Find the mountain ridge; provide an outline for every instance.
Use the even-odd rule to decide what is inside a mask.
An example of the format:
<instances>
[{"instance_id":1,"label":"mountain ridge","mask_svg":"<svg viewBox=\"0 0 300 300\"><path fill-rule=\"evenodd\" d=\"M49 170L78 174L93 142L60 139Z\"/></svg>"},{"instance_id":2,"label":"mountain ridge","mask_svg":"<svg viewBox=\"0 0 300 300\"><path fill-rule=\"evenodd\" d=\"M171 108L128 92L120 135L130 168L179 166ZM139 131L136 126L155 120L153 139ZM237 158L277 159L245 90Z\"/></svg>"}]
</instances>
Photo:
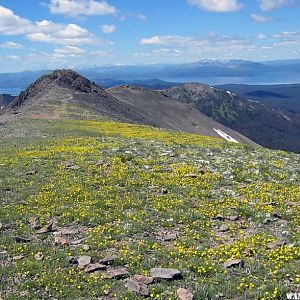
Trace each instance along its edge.
<instances>
[{"instance_id":1,"label":"mountain ridge","mask_svg":"<svg viewBox=\"0 0 300 300\"><path fill-rule=\"evenodd\" d=\"M253 141L202 114L202 113L186 104L174 101L161 92L147 89L129 86L125 86L113 89L105 90L94 83L73 71L67 70L57 70L53 72L45 75L33 83L14 100L2 113L13 117L26 116L37 118L59 118L66 117L71 115L78 118L97 118L101 117L106 119L139 124L205 135L239 142L253 145L257 145Z\"/></svg>"}]
</instances>

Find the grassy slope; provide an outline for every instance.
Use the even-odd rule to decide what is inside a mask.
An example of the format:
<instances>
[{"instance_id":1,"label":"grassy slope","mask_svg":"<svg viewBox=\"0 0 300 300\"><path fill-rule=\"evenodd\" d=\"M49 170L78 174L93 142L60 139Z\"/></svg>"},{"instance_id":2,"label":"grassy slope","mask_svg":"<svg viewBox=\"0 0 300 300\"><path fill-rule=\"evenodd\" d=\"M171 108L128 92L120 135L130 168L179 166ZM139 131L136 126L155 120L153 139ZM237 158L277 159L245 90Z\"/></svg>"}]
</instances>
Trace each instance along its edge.
<instances>
[{"instance_id":1,"label":"grassy slope","mask_svg":"<svg viewBox=\"0 0 300 300\"><path fill-rule=\"evenodd\" d=\"M96 121L46 120L28 120L10 127L2 128L0 132L2 136L0 154L0 221L2 225L0 232L0 299L98 299L105 295L110 299L142 299L126 289L124 281L104 279L102 273L87 275L81 270L69 264L68 259L80 255L89 255L96 261L110 253L117 254L116 266L126 266L131 274L149 274L151 267L170 267L179 269L183 274L183 280L156 283L150 286L151 299L175 299L177 287L185 287L194 293L196 299L216 299L222 295L227 299L285 299L285 292L299 289L299 262L300 254L299 241L300 157L293 154L226 143L221 140L180 133L161 131L141 126ZM77 232L65 236L68 242L81 238L89 238L78 246L54 246L54 233L39 235L28 224L33 217L42 225L54 220L57 227L70 227ZM222 263L229 258L241 258L246 262L243 268L225 269ZM177 232L179 237L173 242L162 242L158 237L163 231ZM285 238L288 244L268 250L267 243ZM216 221L215 217L220 214L225 217L238 216L239 220ZM15 236L30 237L30 243L15 243ZM206 165L213 172L202 175L196 169ZM229 226L229 231L222 233L217 230L224 223ZM41 261L35 260L34 255L41 251L45 258ZM23 259L12 260L13 256L24 255ZM191 173L198 173L196 178L184 176ZM67 169L65 165L74 165L74 169ZM166 189L168 193L161 193L161 189ZM282 219L273 218L278 214Z\"/></svg>"}]
</instances>

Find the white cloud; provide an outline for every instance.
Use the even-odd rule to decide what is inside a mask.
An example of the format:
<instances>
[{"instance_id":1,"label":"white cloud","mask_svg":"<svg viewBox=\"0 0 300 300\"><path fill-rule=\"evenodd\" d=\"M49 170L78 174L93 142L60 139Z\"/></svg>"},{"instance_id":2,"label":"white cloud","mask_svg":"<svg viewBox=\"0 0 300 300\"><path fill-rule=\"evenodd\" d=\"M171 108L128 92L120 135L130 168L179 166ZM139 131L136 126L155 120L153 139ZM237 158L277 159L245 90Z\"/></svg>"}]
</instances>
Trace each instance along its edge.
<instances>
[{"instance_id":1,"label":"white cloud","mask_svg":"<svg viewBox=\"0 0 300 300\"><path fill-rule=\"evenodd\" d=\"M21 44L9 41L7 41L3 43L0 46L0 48L11 49L21 49L24 47Z\"/></svg>"},{"instance_id":2,"label":"white cloud","mask_svg":"<svg viewBox=\"0 0 300 300\"><path fill-rule=\"evenodd\" d=\"M290 0L260 0L260 8L265 11L269 11L273 9L278 8L282 6L291 4L294 1Z\"/></svg>"},{"instance_id":3,"label":"white cloud","mask_svg":"<svg viewBox=\"0 0 300 300\"><path fill-rule=\"evenodd\" d=\"M9 55L4 57L6 58L4 59L15 61L15 60L19 60L20 58L20 56L14 55Z\"/></svg>"},{"instance_id":4,"label":"white cloud","mask_svg":"<svg viewBox=\"0 0 300 300\"><path fill-rule=\"evenodd\" d=\"M260 33L261 34L258 34L256 38L260 40L266 39L269 37L264 34Z\"/></svg>"},{"instance_id":5,"label":"white cloud","mask_svg":"<svg viewBox=\"0 0 300 300\"><path fill-rule=\"evenodd\" d=\"M235 37L225 35L221 36L211 33L199 38L195 38L187 36L155 36L141 39L140 44L148 47L147 51L134 53L135 57L151 58L152 56L165 58L166 57L179 57L177 58L206 56L213 57L240 57L250 51L257 50L257 46L251 41L245 38Z\"/></svg>"},{"instance_id":6,"label":"white cloud","mask_svg":"<svg viewBox=\"0 0 300 300\"><path fill-rule=\"evenodd\" d=\"M16 15L10 10L1 6L0 7L0 34L7 35L24 35L29 40L35 42L41 42L62 45L67 45L71 46L85 44L112 44L109 42L98 40L90 31L75 24L61 24L46 20L38 21L34 23L29 20L20 17Z\"/></svg>"},{"instance_id":7,"label":"white cloud","mask_svg":"<svg viewBox=\"0 0 300 300\"><path fill-rule=\"evenodd\" d=\"M237 1L239 0L187 0L189 4L193 5L205 10L215 12L232 12L240 10L243 6L243 4L239 2Z\"/></svg>"},{"instance_id":8,"label":"white cloud","mask_svg":"<svg viewBox=\"0 0 300 300\"><path fill-rule=\"evenodd\" d=\"M116 31L116 26L114 25L102 25L101 28L104 33L108 34L112 33Z\"/></svg>"},{"instance_id":9,"label":"white cloud","mask_svg":"<svg viewBox=\"0 0 300 300\"><path fill-rule=\"evenodd\" d=\"M266 16L254 14L251 14L251 18L253 21L261 23L270 22L272 19Z\"/></svg>"},{"instance_id":10,"label":"white cloud","mask_svg":"<svg viewBox=\"0 0 300 300\"><path fill-rule=\"evenodd\" d=\"M189 42L191 42L192 39L190 37L174 36L153 36L153 37L141 39L140 44L143 45L166 45L179 44L183 44Z\"/></svg>"},{"instance_id":11,"label":"white cloud","mask_svg":"<svg viewBox=\"0 0 300 300\"><path fill-rule=\"evenodd\" d=\"M139 52L132 54L136 57L151 57L155 56L160 57L178 57L184 54L184 52L180 50L176 49L164 48L161 48L157 49L153 49L152 51L148 52Z\"/></svg>"},{"instance_id":12,"label":"white cloud","mask_svg":"<svg viewBox=\"0 0 300 300\"><path fill-rule=\"evenodd\" d=\"M23 34L32 30L32 24L29 20L25 19L22 18L14 14L11 10L4 7L0 6L0 34L9 35L14 35Z\"/></svg>"},{"instance_id":13,"label":"white cloud","mask_svg":"<svg viewBox=\"0 0 300 300\"><path fill-rule=\"evenodd\" d=\"M49 6L51 13L56 14L60 14L75 17L84 15L88 16L99 15L115 14L117 10L106 1L84 0L51 0Z\"/></svg>"},{"instance_id":14,"label":"white cloud","mask_svg":"<svg viewBox=\"0 0 300 300\"><path fill-rule=\"evenodd\" d=\"M66 25L54 23L50 21L44 20L44 21L36 23L36 30L32 33L27 34L26 37L31 41L38 42L42 42L55 44L62 45L69 45L92 44L99 42L92 33L91 33L86 29L79 26L75 24L70 24Z\"/></svg>"},{"instance_id":15,"label":"white cloud","mask_svg":"<svg viewBox=\"0 0 300 300\"><path fill-rule=\"evenodd\" d=\"M283 32L273 35L274 38L278 40L278 41L274 43L274 46L277 47L286 47L300 45L300 31L283 31Z\"/></svg>"},{"instance_id":16,"label":"white cloud","mask_svg":"<svg viewBox=\"0 0 300 300\"><path fill-rule=\"evenodd\" d=\"M86 52L84 49L78 47L70 46L66 46L62 48L58 48L54 50L54 54L59 57L69 56L73 57L77 57L80 56Z\"/></svg>"}]
</instances>

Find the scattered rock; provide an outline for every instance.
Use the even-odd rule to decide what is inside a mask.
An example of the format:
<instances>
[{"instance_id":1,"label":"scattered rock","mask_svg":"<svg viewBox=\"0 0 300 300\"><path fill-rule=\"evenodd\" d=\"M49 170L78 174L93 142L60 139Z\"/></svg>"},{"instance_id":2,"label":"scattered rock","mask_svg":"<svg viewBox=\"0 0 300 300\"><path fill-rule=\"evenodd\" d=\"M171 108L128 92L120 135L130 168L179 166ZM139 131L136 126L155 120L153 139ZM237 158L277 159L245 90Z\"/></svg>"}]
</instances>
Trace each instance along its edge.
<instances>
[{"instance_id":1,"label":"scattered rock","mask_svg":"<svg viewBox=\"0 0 300 300\"><path fill-rule=\"evenodd\" d=\"M278 241L271 242L266 245L268 249L273 249L287 244L287 242L283 240L276 240Z\"/></svg>"},{"instance_id":2,"label":"scattered rock","mask_svg":"<svg viewBox=\"0 0 300 300\"><path fill-rule=\"evenodd\" d=\"M35 254L34 258L36 259L34 260L41 261L44 259L44 256L41 252L37 252L39 253Z\"/></svg>"},{"instance_id":3,"label":"scattered rock","mask_svg":"<svg viewBox=\"0 0 300 300\"><path fill-rule=\"evenodd\" d=\"M27 177L28 176L32 176L37 174L39 172L36 170L32 170L34 171L30 171L26 172Z\"/></svg>"},{"instance_id":4,"label":"scattered rock","mask_svg":"<svg viewBox=\"0 0 300 300\"><path fill-rule=\"evenodd\" d=\"M88 245L83 245L82 248L84 251L89 251L90 250L90 246Z\"/></svg>"},{"instance_id":5,"label":"scattered rock","mask_svg":"<svg viewBox=\"0 0 300 300\"><path fill-rule=\"evenodd\" d=\"M220 221L224 221L225 219L225 217L224 216L219 214L220 215L218 215L213 219Z\"/></svg>"},{"instance_id":6,"label":"scattered rock","mask_svg":"<svg viewBox=\"0 0 300 300\"><path fill-rule=\"evenodd\" d=\"M165 279L166 280L171 280L180 279L182 276L181 272L175 269L169 268L153 268L150 273L153 278L157 280Z\"/></svg>"},{"instance_id":7,"label":"scattered rock","mask_svg":"<svg viewBox=\"0 0 300 300\"><path fill-rule=\"evenodd\" d=\"M108 267L102 264L96 263L95 264L91 264L86 267L84 271L86 273L91 273L102 270L106 270L107 268Z\"/></svg>"},{"instance_id":8,"label":"scattered rock","mask_svg":"<svg viewBox=\"0 0 300 300\"><path fill-rule=\"evenodd\" d=\"M136 274L136 275L133 276L132 279L138 282L148 285L152 284L154 282L154 278L152 277L145 276Z\"/></svg>"},{"instance_id":9,"label":"scattered rock","mask_svg":"<svg viewBox=\"0 0 300 300\"><path fill-rule=\"evenodd\" d=\"M40 228L40 226L36 218L30 218L29 221L29 225L32 229L36 230Z\"/></svg>"},{"instance_id":10,"label":"scattered rock","mask_svg":"<svg viewBox=\"0 0 300 300\"><path fill-rule=\"evenodd\" d=\"M162 188L161 191L161 195L165 195L168 194L168 190L164 188Z\"/></svg>"},{"instance_id":11,"label":"scattered rock","mask_svg":"<svg viewBox=\"0 0 300 300\"><path fill-rule=\"evenodd\" d=\"M274 212L272 215L274 218L281 219L283 218L280 212Z\"/></svg>"},{"instance_id":12,"label":"scattered rock","mask_svg":"<svg viewBox=\"0 0 300 300\"><path fill-rule=\"evenodd\" d=\"M44 226L40 229L35 232L38 234L44 234L52 231L53 225L53 223L50 223Z\"/></svg>"},{"instance_id":13,"label":"scattered rock","mask_svg":"<svg viewBox=\"0 0 300 300\"><path fill-rule=\"evenodd\" d=\"M173 241L177 239L178 237L177 233L169 233L165 235L164 234L163 239L165 241Z\"/></svg>"},{"instance_id":14,"label":"scattered rock","mask_svg":"<svg viewBox=\"0 0 300 300\"><path fill-rule=\"evenodd\" d=\"M179 288L177 291L177 296L178 300L193 300L194 298L193 294L187 290L183 288Z\"/></svg>"},{"instance_id":15,"label":"scattered rock","mask_svg":"<svg viewBox=\"0 0 300 300\"><path fill-rule=\"evenodd\" d=\"M218 231L219 230L221 232L225 232L229 230L229 227L227 225L223 224L219 227Z\"/></svg>"},{"instance_id":16,"label":"scattered rock","mask_svg":"<svg viewBox=\"0 0 300 300\"><path fill-rule=\"evenodd\" d=\"M245 264L244 263L241 259L229 259L225 262L224 263L224 267L226 268L241 267Z\"/></svg>"},{"instance_id":17,"label":"scattered rock","mask_svg":"<svg viewBox=\"0 0 300 300\"><path fill-rule=\"evenodd\" d=\"M32 240L31 239L17 236L16 235L15 240L17 243L28 243Z\"/></svg>"},{"instance_id":18,"label":"scattered rock","mask_svg":"<svg viewBox=\"0 0 300 300\"><path fill-rule=\"evenodd\" d=\"M66 167L66 169L71 170L79 170L80 168L80 166L76 165L71 165L73 166Z\"/></svg>"},{"instance_id":19,"label":"scattered rock","mask_svg":"<svg viewBox=\"0 0 300 300\"><path fill-rule=\"evenodd\" d=\"M268 224L272 222L274 220L270 218L266 218L263 220L263 224L267 225Z\"/></svg>"},{"instance_id":20,"label":"scattered rock","mask_svg":"<svg viewBox=\"0 0 300 300\"><path fill-rule=\"evenodd\" d=\"M229 216L229 220L231 221L235 221L239 220L239 216L233 215L234 216Z\"/></svg>"},{"instance_id":21,"label":"scattered rock","mask_svg":"<svg viewBox=\"0 0 300 300\"><path fill-rule=\"evenodd\" d=\"M112 268L108 270L107 269L106 276L104 277L111 279L121 279L125 278L129 276L129 273L126 268Z\"/></svg>"},{"instance_id":22,"label":"scattered rock","mask_svg":"<svg viewBox=\"0 0 300 300\"><path fill-rule=\"evenodd\" d=\"M106 265L112 264L117 258L117 256L113 255L112 256L108 256L100 260L100 263Z\"/></svg>"},{"instance_id":23,"label":"scattered rock","mask_svg":"<svg viewBox=\"0 0 300 300\"><path fill-rule=\"evenodd\" d=\"M184 175L185 178L196 178L199 176L197 174L193 173L189 174Z\"/></svg>"},{"instance_id":24,"label":"scattered rock","mask_svg":"<svg viewBox=\"0 0 300 300\"><path fill-rule=\"evenodd\" d=\"M84 241L88 239L89 238L83 238L81 239L72 241L71 244L74 245L78 245L84 242Z\"/></svg>"},{"instance_id":25,"label":"scattered rock","mask_svg":"<svg viewBox=\"0 0 300 300\"><path fill-rule=\"evenodd\" d=\"M126 283L126 287L131 291L144 296L149 296L150 294L150 292L147 286L147 285L144 284L140 282L138 282L132 279L128 279Z\"/></svg>"},{"instance_id":26,"label":"scattered rock","mask_svg":"<svg viewBox=\"0 0 300 300\"><path fill-rule=\"evenodd\" d=\"M24 259L26 256L24 255L16 255L18 256L13 256L12 259L14 261L16 261Z\"/></svg>"},{"instance_id":27,"label":"scattered rock","mask_svg":"<svg viewBox=\"0 0 300 300\"><path fill-rule=\"evenodd\" d=\"M63 237L57 237L59 236L55 237L54 242L55 246L60 246L64 247L64 246L68 245L68 243L67 239Z\"/></svg>"},{"instance_id":28,"label":"scattered rock","mask_svg":"<svg viewBox=\"0 0 300 300\"><path fill-rule=\"evenodd\" d=\"M201 167L197 169L198 173L202 174L200 175L205 175L207 173L211 173L211 171L206 167Z\"/></svg>"},{"instance_id":29,"label":"scattered rock","mask_svg":"<svg viewBox=\"0 0 300 300\"><path fill-rule=\"evenodd\" d=\"M85 256L79 256L76 260L78 267L85 267L92 263L92 260L90 256L83 255Z\"/></svg>"}]
</instances>

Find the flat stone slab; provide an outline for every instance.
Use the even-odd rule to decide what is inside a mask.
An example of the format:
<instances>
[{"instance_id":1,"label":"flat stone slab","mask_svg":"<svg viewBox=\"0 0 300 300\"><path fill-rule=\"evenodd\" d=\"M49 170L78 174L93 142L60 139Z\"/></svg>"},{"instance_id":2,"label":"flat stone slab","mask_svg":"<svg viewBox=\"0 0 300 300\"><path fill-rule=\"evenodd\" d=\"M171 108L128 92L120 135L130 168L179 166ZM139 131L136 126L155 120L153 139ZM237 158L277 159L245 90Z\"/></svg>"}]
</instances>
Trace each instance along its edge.
<instances>
[{"instance_id":1,"label":"flat stone slab","mask_svg":"<svg viewBox=\"0 0 300 300\"><path fill-rule=\"evenodd\" d=\"M106 273L105 278L112 279L120 279L127 278L129 275L129 273L126 268L110 268L112 269L108 269Z\"/></svg>"},{"instance_id":2,"label":"flat stone slab","mask_svg":"<svg viewBox=\"0 0 300 300\"><path fill-rule=\"evenodd\" d=\"M103 270L106 270L107 268L107 266L99 263L94 263L96 264L91 264L86 267L84 271L86 273L91 273Z\"/></svg>"},{"instance_id":3,"label":"flat stone slab","mask_svg":"<svg viewBox=\"0 0 300 300\"><path fill-rule=\"evenodd\" d=\"M76 261L78 265L78 267L85 267L92 263L92 260L90 256L83 255L85 256L79 256L76 260Z\"/></svg>"},{"instance_id":4,"label":"flat stone slab","mask_svg":"<svg viewBox=\"0 0 300 300\"><path fill-rule=\"evenodd\" d=\"M138 282L133 279L128 279L126 283L126 287L131 291L144 296L149 296L150 294L150 292L146 284L139 282Z\"/></svg>"},{"instance_id":5,"label":"flat stone slab","mask_svg":"<svg viewBox=\"0 0 300 300\"><path fill-rule=\"evenodd\" d=\"M151 277L152 277L156 280L162 280L160 279L169 280L173 280L180 279L182 276L181 272L175 269L169 268L152 268L150 274L151 272Z\"/></svg>"},{"instance_id":6,"label":"flat stone slab","mask_svg":"<svg viewBox=\"0 0 300 300\"><path fill-rule=\"evenodd\" d=\"M133 276L132 279L138 282L148 285L152 284L154 282L154 278L152 277L145 276L136 274L136 275Z\"/></svg>"},{"instance_id":7,"label":"flat stone slab","mask_svg":"<svg viewBox=\"0 0 300 300\"><path fill-rule=\"evenodd\" d=\"M224 267L227 268L242 267L244 263L241 259L230 259L225 262L224 263Z\"/></svg>"}]
</instances>

